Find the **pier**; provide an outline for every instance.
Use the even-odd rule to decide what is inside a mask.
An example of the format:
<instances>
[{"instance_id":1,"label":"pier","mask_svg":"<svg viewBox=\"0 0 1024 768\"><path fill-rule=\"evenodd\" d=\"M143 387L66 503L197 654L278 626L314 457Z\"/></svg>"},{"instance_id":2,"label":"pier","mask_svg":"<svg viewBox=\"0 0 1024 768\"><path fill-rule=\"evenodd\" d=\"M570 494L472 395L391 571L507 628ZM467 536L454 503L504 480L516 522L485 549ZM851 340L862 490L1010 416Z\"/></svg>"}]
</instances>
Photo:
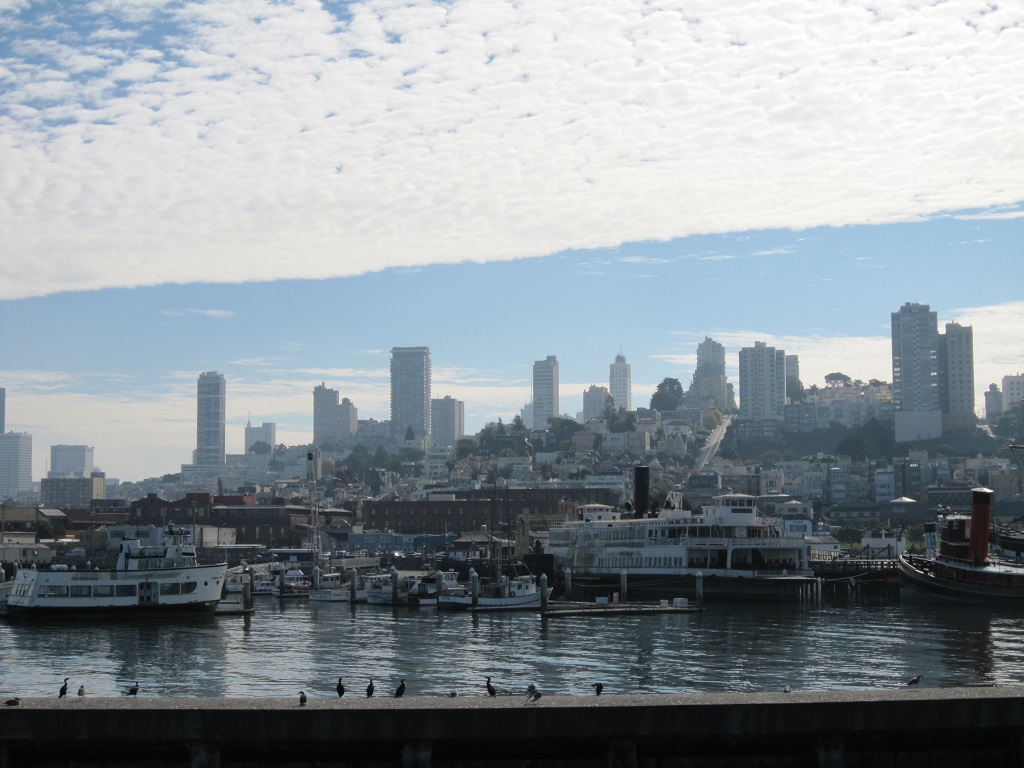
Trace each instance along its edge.
<instances>
[{"instance_id":1,"label":"pier","mask_svg":"<svg viewBox=\"0 0 1024 768\"><path fill-rule=\"evenodd\" d=\"M30 698L0 711L0 768L41 764L77 768L142 764L155 768L225 768L235 766L455 768L533 766L545 768L700 766L704 765L838 768L842 766L1021 766L1024 761L1024 688L898 689L879 691L736 693L689 695L617 695L606 686L603 696L559 696L550 691L534 703L519 695L444 698L310 698L303 708L296 699L171 699L87 698L81 701Z\"/></svg>"}]
</instances>

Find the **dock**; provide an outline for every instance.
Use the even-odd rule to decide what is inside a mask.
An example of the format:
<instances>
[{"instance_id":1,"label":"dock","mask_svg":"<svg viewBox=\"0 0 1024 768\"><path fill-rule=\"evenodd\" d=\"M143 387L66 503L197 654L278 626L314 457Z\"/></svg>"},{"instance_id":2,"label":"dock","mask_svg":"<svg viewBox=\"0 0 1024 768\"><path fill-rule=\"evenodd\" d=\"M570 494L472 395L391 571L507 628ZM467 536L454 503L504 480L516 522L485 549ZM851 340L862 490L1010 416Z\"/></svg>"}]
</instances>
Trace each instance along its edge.
<instances>
[{"instance_id":1,"label":"dock","mask_svg":"<svg viewBox=\"0 0 1024 768\"><path fill-rule=\"evenodd\" d=\"M613 616L628 615L676 614L687 614L698 613L703 609L699 604L691 603L685 599L681 601L635 602L606 602L602 603L592 602L554 601L548 603L546 608L541 611L541 618L552 618L597 615Z\"/></svg>"}]
</instances>

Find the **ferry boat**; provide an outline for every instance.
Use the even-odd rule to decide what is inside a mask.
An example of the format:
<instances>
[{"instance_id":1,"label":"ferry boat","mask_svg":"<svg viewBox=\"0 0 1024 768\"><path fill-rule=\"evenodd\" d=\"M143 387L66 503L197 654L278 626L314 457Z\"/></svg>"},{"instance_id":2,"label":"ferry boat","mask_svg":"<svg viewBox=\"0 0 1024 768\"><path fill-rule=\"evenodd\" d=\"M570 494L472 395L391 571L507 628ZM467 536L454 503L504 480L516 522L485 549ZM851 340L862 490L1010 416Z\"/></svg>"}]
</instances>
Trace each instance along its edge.
<instances>
[{"instance_id":1,"label":"ferry boat","mask_svg":"<svg viewBox=\"0 0 1024 768\"><path fill-rule=\"evenodd\" d=\"M907 588L908 595L939 602L1024 608L1024 566L1013 560L994 557L989 548L991 508L994 491L979 487L972 490L971 516L949 515L944 517L939 526L937 547L929 547L930 553L924 556L902 554L898 561L901 585Z\"/></svg>"},{"instance_id":2,"label":"ferry boat","mask_svg":"<svg viewBox=\"0 0 1024 768\"><path fill-rule=\"evenodd\" d=\"M569 594L595 598L613 596L625 580L628 594L620 599L663 599L693 595L699 599L774 599L797 598L813 586L809 543L802 537L784 535L781 521L760 515L755 497L732 492L714 497L714 503L696 512L680 508L683 502L681 494L671 493L664 507L639 517L628 509L624 512L605 505L585 505L580 508L580 519L551 527L547 552L553 555L556 572L568 570Z\"/></svg>"},{"instance_id":3,"label":"ferry boat","mask_svg":"<svg viewBox=\"0 0 1024 768\"><path fill-rule=\"evenodd\" d=\"M220 600L226 576L227 563L200 565L189 530L170 525L158 531L157 544L144 546L138 537L121 540L115 566L108 570L74 570L65 565L55 565L48 568L21 568L16 572L7 601L7 615L11 618L68 618L110 615L121 617L144 618L183 614L212 614Z\"/></svg>"}]
</instances>

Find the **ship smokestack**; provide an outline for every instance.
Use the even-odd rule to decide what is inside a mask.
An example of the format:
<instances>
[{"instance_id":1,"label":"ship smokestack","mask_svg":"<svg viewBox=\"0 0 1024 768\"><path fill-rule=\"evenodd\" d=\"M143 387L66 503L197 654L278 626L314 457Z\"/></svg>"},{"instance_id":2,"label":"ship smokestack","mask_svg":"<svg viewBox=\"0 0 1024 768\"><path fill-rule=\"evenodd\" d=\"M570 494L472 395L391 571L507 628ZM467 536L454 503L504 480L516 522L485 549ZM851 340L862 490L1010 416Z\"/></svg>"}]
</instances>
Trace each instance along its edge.
<instances>
[{"instance_id":1,"label":"ship smokestack","mask_svg":"<svg viewBox=\"0 0 1024 768\"><path fill-rule=\"evenodd\" d=\"M649 509L650 493L649 466L638 465L634 467L634 513L637 519L645 517Z\"/></svg>"},{"instance_id":2,"label":"ship smokestack","mask_svg":"<svg viewBox=\"0 0 1024 768\"><path fill-rule=\"evenodd\" d=\"M974 565L981 565L988 562L988 549L992 499L994 492L989 489L980 487L972 489L971 526L969 552Z\"/></svg>"}]
</instances>

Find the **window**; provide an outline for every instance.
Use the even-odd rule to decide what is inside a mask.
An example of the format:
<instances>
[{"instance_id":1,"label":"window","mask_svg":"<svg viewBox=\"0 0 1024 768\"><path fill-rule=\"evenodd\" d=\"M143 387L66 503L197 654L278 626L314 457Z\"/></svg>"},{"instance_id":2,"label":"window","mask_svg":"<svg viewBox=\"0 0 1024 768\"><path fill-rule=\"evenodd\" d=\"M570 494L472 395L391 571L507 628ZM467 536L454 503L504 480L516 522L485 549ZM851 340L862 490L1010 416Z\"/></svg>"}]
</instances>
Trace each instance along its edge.
<instances>
[{"instance_id":1,"label":"window","mask_svg":"<svg viewBox=\"0 0 1024 768\"><path fill-rule=\"evenodd\" d=\"M160 595L176 595L181 593L181 589L179 583L164 583L160 585Z\"/></svg>"},{"instance_id":2,"label":"window","mask_svg":"<svg viewBox=\"0 0 1024 768\"><path fill-rule=\"evenodd\" d=\"M96 585L93 589L93 597L111 597L114 593L112 585Z\"/></svg>"},{"instance_id":3,"label":"window","mask_svg":"<svg viewBox=\"0 0 1024 768\"><path fill-rule=\"evenodd\" d=\"M70 597L84 598L88 598L92 596L92 588L88 585L72 585L70 588Z\"/></svg>"},{"instance_id":4,"label":"window","mask_svg":"<svg viewBox=\"0 0 1024 768\"><path fill-rule=\"evenodd\" d=\"M181 585L181 594L190 594L196 591L197 586L197 582L187 582Z\"/></svg>"},{"instance_id":5,"label":"window","mask_svg":"<svg viewBox=\"0 0 1024 768\"><path fill-rule=\"evenodd\" d=\"M45 597L68 597L68 587L65 585L45 585Z\"/></svg>"},{"instance_id":6,"label":"window","mask_svg":"<svg viewBox=\"0 0 1024 768\"><path fill-rule=\"evenodd\" d=\"M137 595L137 586L134 584L117 584L115 592L116 596L121 597L129 597Z\"/></svg>"}]
</instances>

